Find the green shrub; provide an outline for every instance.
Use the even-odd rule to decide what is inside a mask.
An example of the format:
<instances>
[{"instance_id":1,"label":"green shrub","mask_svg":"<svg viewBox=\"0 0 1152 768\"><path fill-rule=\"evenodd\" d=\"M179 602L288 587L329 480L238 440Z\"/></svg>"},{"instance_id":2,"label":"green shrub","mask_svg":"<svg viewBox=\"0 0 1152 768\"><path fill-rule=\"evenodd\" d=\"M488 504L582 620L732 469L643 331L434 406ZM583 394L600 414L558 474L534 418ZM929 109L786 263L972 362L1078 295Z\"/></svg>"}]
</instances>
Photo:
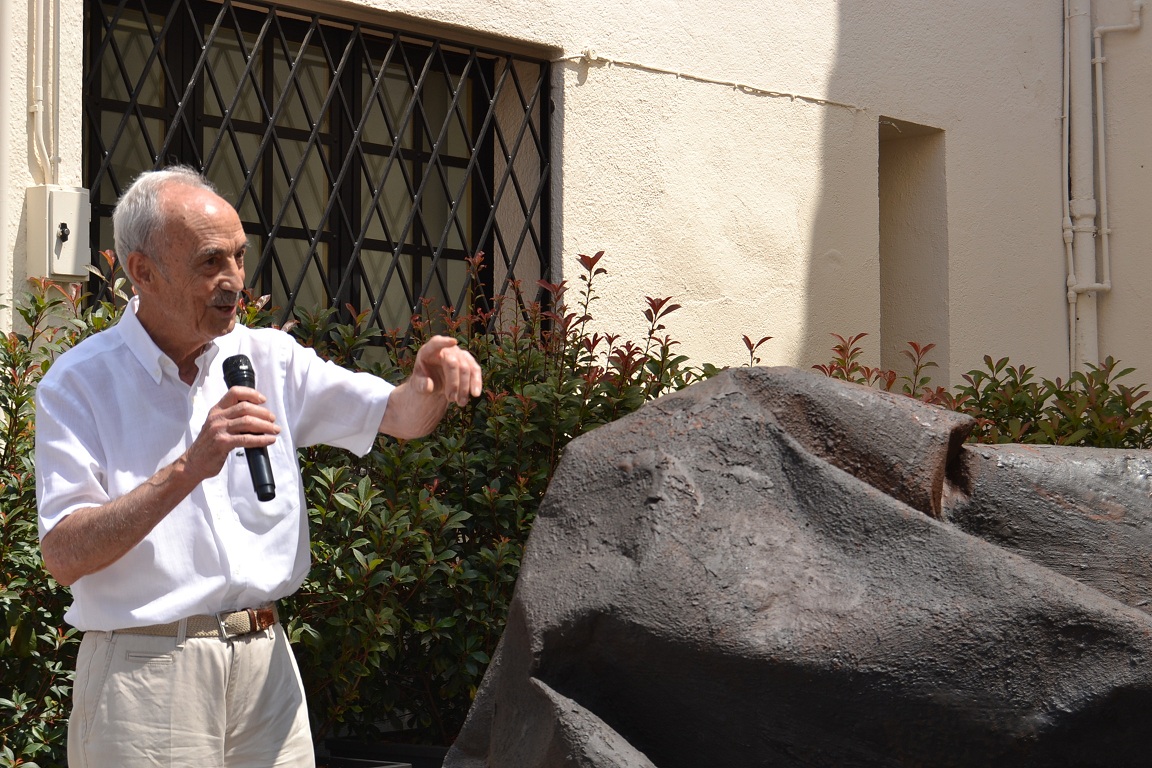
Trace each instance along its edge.
<instances>
[{"instance_id":1,"label":"green shrub","mask_svg":"<svg viewBox=\"0 0 1152 768\"><path fill-rule=\"evenodd\" d=\"M88 335L113 323L118 311L108 302L84 308L79 286L57 286L45 281L34 281L32 291L16 310L27 331L10 333L0 341L0 611L3 615L3 631L0 635L0 765L55 765L63 760L68 703L79 633L65 624L62 617L70 601L67 593L44 571L38 543L33 455L34 451L34 387L55 356Z\"/></svg>"},{"instance_id":2,"label":"green shrub","mask_svg":"<svg viewBox=\"0 0 1152 768\"><path fill-rule=\"evenodd\" d=\"M902 393L973 417L977 423L970 437L972 442L1050 444L1110 448L1152 448L1152 403L1143 384L1130 386L1119 381L1135 372L1133 368L1122 368L1109 356L1097 366L1089 365L1087 372L1074 371L1067 381L1035 378L1032 366L1010 365L1008 358L983 357L984 368L969 371L952 391L933 386L926 370L937 365L926 358L935 345L907 342L908 349L901 351L913 364L913 373L904 379ZM831 362L812 366L826 375L891 391L898 377L895 372L862 366L857 360L863 353L859 343L867 334L846 337L832 333L837 340Z\"/></svg>"}]
</instances>

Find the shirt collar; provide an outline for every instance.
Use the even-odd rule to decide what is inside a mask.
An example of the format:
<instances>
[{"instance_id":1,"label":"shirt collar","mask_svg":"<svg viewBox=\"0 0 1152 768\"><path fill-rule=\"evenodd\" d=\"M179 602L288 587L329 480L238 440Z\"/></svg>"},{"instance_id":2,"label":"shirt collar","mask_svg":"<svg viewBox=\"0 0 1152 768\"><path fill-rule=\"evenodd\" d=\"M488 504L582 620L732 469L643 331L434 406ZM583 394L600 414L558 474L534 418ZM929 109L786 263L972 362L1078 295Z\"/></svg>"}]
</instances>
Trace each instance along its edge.
<instances>
[{"instance_id":1,"label":"shirt collar","mask_svg":"<svg viewBox=\"0 0 1152 768\"><path fill-rule=\"evenodd\" d=\"M160 383L167 368L175 378L179 378L175 362L159 348L140 322L137 316L139 296L132 296L118 323L118 328L124 342L143 368L156 384ZM198 365L201 378L220 350L217 341L212 340L198 358Z\"/></svg>"}]
</instances>

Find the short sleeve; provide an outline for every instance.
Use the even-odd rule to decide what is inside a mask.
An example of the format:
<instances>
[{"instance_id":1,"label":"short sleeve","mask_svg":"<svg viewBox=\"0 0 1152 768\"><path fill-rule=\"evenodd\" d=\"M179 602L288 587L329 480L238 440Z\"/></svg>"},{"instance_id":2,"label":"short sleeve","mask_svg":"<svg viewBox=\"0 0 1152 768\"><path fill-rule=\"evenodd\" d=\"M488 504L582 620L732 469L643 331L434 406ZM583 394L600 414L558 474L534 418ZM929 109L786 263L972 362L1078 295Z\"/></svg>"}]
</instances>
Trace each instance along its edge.
<instances>
[{"instance_id":1,"label":"short sleeve","mask_svg":"<svg viewBox=\"0 0 1152 768\"><path fill-rule=\"evenodd\" d=\"M58 523L76 509L104 504L110 501L103 475L103 469L107 464L90 407L78 391L65 389L55 378L45 377L38 386L35 399L36 403L35 463L37 470L37 496L39 532L41 539Z\"/></svg>"},{"instance_id":2,"label":"short sleeve","mask_svg":"<svg viewBox=\"0 0 1152 768\"><path fill-rule=\"evenodd\" d=\"M393 385L378 376L365 372L353 372L329 361L322 360L314 351L291 340L293 347L286 370L286 410L294 422L293 431L297 447L325 444L346 449L360 456L367 454L374 443Z\"/></svg>"}]
</instances>

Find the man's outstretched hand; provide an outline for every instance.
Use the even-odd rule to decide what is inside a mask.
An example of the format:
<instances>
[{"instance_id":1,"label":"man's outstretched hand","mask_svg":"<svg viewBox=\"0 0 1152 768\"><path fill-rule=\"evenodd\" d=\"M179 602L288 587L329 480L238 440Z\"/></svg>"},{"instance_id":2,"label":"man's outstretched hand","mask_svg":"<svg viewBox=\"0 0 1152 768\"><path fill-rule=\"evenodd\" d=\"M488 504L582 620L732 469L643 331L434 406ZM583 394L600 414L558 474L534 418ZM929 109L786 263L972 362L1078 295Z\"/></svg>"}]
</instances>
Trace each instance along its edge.
<instances>
[{"instance_id":1,"label":"man's outstretched hand","mask_svg":"<svg viewBox=\"0 0 1152 768\"><path fill-rule=\"evenodd\" d=\"M406 439L424 436L433 429L443 416L449 403L463 406L482 393L483 382L481 368L471 353L458 347L456 339L443 336L433 336L418 350L412 375L393 391L380 426L380 431L393 436Z\"/></svg>"},{"instance_id":2,"label":"man's outstretched hand","mask_svg":"<svg viewBox=\"0 0 1152 768\"><path fill-rule=\"evenodd\" d=\"M420 394L429 395L440 394L446 402L453 402L460 406L466 405L471 397L478 397L482 391L482 373L479 365L471 353L458 347L456 339L443 336L433 336L418 351L414 368L409 381Z\"/></svg>"}]
</instances>

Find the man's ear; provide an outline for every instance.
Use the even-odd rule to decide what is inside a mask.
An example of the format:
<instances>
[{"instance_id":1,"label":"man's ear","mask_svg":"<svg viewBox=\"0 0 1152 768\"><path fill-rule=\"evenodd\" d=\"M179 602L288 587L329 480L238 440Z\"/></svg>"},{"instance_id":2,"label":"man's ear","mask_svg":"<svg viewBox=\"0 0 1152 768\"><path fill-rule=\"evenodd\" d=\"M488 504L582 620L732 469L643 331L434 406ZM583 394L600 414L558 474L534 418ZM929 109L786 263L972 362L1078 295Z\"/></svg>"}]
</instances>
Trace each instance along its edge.
<instances>
[{"instance_id":1,"label":"man's ear","mask_svg":"<svg viewBox=\"0 0 1152 768\"><path fill-rule=\"evenodd\" d=\"M155 265L149 257L138 251L132 251L123 262L124 270L134 286L139 286L149 287L157 277Z\"/></svg>"}]
</instances>

